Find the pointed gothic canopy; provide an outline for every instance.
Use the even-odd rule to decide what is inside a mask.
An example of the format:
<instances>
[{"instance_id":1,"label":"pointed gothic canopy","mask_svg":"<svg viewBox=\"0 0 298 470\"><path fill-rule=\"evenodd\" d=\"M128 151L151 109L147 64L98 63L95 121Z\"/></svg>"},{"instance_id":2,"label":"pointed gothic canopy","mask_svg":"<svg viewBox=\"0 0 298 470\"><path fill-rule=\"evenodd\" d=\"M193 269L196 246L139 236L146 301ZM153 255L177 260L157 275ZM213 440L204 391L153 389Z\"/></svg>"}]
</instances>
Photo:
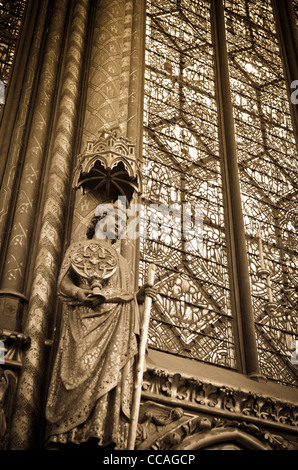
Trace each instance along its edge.
<instances>
[{"instance_id":1,"label":"pointed gothic canopy","mask_svg":"<svg viewBox=\"0 0 298 470\"><path fill-rule=\"evenodd\" d=\"M74 172L73 187L75 189L82 188L83 192L93 191L95 192L100 191L106 194L109 199L115 200L120 196L125 196L130 203L134 191L140 192L141 188L141 181L140 172L135 153L135 145L129 142L129 140L121 136L118 130L113 131L103 131L96 141L88 141L84 153L79 157L78 164Z\"/></svg>"}]
</instances>

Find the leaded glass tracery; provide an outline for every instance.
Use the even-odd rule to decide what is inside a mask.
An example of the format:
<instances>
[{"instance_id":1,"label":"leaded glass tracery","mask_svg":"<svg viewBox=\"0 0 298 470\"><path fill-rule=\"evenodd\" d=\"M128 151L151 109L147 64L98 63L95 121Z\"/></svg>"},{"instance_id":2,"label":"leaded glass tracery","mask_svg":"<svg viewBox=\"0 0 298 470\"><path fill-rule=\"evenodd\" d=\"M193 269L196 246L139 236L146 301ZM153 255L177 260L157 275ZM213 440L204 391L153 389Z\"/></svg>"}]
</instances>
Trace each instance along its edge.
<instances>
[{"instance_id":1,"label":"leaded glass tracery","mask_svg":"<svg viewBox=\"0 0 298 470\"><path fill-rule=\"evenodd\" d=\"M153 0L148 2L145 93L144 184L143 236L141 243L141 277L143 278L149 262L154 262L158 267L158 300L153 310L149 343L151 347L235 368L233 328L229 289L229 283L218 133L218 111L215 99L213 49L211 33L210 1ZM285 80L272 8L270 1L224 1L228 52L242 198L259 358L261 371L268 379L298 386L297 367L292 361L294 344L298 339L297 312L298 261L297 256L297 156ZM203 216L202 241L179 238L179 214L185 204L200 206ZM172 212L166 214L156 207L159 203L172 208ZM197 227L191 226L189 234L193 236Z\"/></svg>"},{"instance_id":2,"label":"leaded glass tracery","mask_svg":"<svg viewBox=\"0 0 298 470\"><path fill-rule=\"evenodd\" d=\"M0 3L0 80L7 86L11 70L14 60L17 43L21 29L27 2L24 0L1 0Z\"/></svg>"},{"instance_id":3,"label":"leaded glass tracery","mask_svg":"<svg viewBox=\"0 0 298 470\"><path fill-rule=\"evenodd\" d=\"M210 1L154 0L148 2L145 91L144 184L143 236L141 240L141 277L144 277L149 262L154 262L158 269L158 297L151 314L149 345L173 353L235 368L233 336L223 210L223 204L214 80L213 51L211 36ZM195 218L195 211L202 216L201 235L198 240L195 236L198 230ZM187 229L183 223L183 210L190 211ZM170 207L171 211L165 212Z\"/></svg>"},{"instance_id":4,"label":"leaded glass tracery","mask_svg":"<svg viewBox=\"0 0 298 470\"><path fill-rule=\"evenodd\" d=\"M233 102L242 196L252 288L261 372L270 379L290 384L298 384L297 370L291 360L294 343L298 338L298 316L297 305L298 297L295 287L298 279L297 222L297 155L279 47L270 0L249 2L245 0L225 2L227 40L231 81L231 89Z\"/></svg>"}]
</instances>

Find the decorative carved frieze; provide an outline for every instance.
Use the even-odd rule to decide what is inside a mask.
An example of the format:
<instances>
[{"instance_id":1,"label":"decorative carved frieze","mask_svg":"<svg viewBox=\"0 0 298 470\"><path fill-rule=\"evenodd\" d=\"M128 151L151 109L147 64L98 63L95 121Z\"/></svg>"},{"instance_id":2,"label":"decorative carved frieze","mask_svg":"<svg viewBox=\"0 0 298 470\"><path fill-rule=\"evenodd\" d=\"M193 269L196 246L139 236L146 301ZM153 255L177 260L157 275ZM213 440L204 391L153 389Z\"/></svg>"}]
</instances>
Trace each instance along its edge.
<instances>
[{"instance_id":1,"label":"decorative carved frieze","mask_svg":"<svg viewBox=\"0 0 298 470\"><path fill-rule=\"evenodd\" d=\"M178 373L171 373L165 370L157 369L147 369L144 375L143 388L143 395L145 398L179 405L189 409L201 411L211 412L220 416L255 422L257 421L272 425L283 426L285 429L294 427L298 430L298 405L296 404L256 393L210 383L197 378L185 377Z\"/></svg>"},{"instance_id":2,"label":"decorative carved frieze","mask_svg":"<svg viewBox=\"0 0 298 470\"><path fill-rule=\"evenodd\" d=\"M140 415L136 445L137 450L149 449L157 451L162 450L185 450L234 448L240 449L263 450L290 450L295 448L295 442L287 439L278 434L269 432L254 424L243 421L232 420L209 416L207 417L202 414L191 416L185 413L181 407L174 408L149 401L143 404Z\"/></svg>"}]
</instances>

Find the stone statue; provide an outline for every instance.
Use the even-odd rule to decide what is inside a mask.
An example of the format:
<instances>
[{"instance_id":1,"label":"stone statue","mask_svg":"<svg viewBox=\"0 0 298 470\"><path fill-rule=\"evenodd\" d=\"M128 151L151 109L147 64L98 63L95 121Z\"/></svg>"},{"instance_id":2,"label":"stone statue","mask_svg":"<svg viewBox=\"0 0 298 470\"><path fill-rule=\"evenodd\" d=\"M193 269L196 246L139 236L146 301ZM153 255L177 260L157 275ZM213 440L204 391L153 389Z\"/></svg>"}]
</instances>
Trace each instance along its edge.
<instances>
[{"instance_id":1,"label":"stone statue","mask_svg":"<svg viewBox=\"0 0 298 470\"><path fill-rule=\"evenodd\" d=\"M58 448L62 445L81 445L112 446L118 449L125 449L128 434L132 388L134 373L134 359L137 352L137 337L139 330L139 314L138 303L144 300L144 285L136 295L127 273L127 262L115 247L115 240L109 238L103 239L102 232L99 239L95 227L101 217L94 217L87 233L87 240L72 243L65 254L58 281L58 292L65 304L62 330L48 395L46 410L47 428L46 436L47 448ZM117 236L118 225L116 220L115 231Z\"/></svg>"}]
</instances>

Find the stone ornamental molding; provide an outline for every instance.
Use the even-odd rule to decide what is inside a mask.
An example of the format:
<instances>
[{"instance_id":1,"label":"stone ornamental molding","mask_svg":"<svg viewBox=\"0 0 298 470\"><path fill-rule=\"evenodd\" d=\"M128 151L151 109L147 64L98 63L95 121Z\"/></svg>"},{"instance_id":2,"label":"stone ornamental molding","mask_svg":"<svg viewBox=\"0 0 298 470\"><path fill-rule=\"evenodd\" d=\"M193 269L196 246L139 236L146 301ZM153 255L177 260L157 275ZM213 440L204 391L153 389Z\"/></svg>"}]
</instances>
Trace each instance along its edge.
<instances>
[{"instance_id":1,"label":"stone ornamental molding","mask_svg":"<svg viewBox=\"0 0 298 470\"><path fill-rule=\"evenodd\" d=\"M197 450L201 449L218 450L224 449L229 450L238 450L242 449L257 450L293 450L297 447L295 441L291 439L287 439L280 435L269 432L254 424L245 422L241 422L215 417L207 417L202 415L190 416L180 407L172 408L149 401L143 404L141 410L136 442L136 449L141 450L165 451L174 450Z\"/></svg>"},{"instance_id":2,"label":"stone ornamental molding","mask_svg":"<svg viewBox=\"0 0 298 470\"><path fill-rule=\"evenodd\" d=\"M96 191L101 190L108 196L112 195L112 197L125 196L130 199L134 191L141 192L141 174L137 158L135 154L135 145L121 135L117 129L112 131L103 131L97 140L93 141L88 141L84 153L79 156L78 164L74 171L73 186L74 189L82 188L84 192L90 190Z\"/></svg>"},{"instance_id":3,"label":"stone ornamental molding","mask_svg":"<svg viewBox=\"0 0 298 470\"><path fill-rule=\"evenodd\" d=\"M203 412L230 419L250 422L277 428L284 431L298 432L298 405L294 403L285 401L253 392L244 391L203 381L197 378L183 376L178 373L171 373L165 370L154 368L152 369L147 369L144 375L142 390L142 395L144 400L154 400L155 402L182 407L197 412Z\"/></svg>"}]
</instances>

